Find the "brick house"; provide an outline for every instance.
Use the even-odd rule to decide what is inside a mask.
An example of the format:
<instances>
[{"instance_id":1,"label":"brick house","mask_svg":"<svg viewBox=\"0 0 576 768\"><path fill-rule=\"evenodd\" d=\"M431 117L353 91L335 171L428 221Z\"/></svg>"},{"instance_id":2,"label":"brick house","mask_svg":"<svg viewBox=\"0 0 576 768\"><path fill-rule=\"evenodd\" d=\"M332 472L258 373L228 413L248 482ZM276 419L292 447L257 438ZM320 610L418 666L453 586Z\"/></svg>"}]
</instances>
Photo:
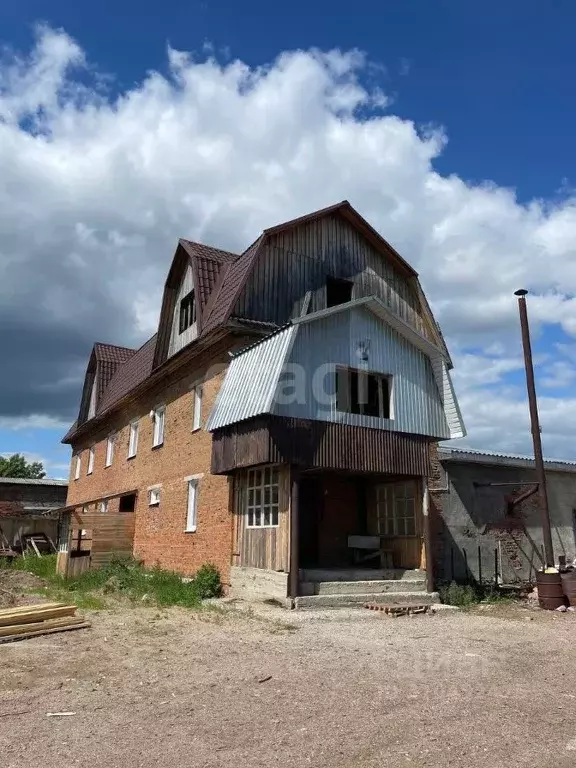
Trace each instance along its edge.
<instances>
[{"instance_id":1,"label":"brick house","mask_svg":"<svg viewBox=\"0 0 576 768\"><path fill-rule=\"evenodd\" d=\"M346 201L269 229L240 255L180 239L166 281L157 333L138 350L95 343L88 365L77 420L64 439L73 449L67 504L68 531L61 541L61 569L70 569L74 558L87 567L105 562L112 552L131 552L141 560L190 575L207 561L215 563L233 592L269 595L299 601L321 597L326 584L351 582L370 583L370 590L407 592L423 587L429 555L427 478L431 445L465 433L451 381L449 353L413 269Z\"/></svg>"}]
</instances>

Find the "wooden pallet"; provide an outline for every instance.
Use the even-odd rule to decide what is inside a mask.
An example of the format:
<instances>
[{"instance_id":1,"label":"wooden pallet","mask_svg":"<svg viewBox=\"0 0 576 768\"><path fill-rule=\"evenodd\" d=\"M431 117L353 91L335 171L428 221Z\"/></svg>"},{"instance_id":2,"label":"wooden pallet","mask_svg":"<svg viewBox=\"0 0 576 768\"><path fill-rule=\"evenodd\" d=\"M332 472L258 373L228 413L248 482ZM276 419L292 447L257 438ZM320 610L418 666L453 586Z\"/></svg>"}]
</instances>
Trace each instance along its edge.
<instances>
[{"instance_id":1,"label":"wooden pallet","mask_svg":"<svg viewBox=\"0 0 576 768\"><path fill-rule=\"evenodd\" d=\"M381 612L388 616L393 617L404 616L418 614L426 614L430 609L430 605L426 604L388 604L366 603L364 607L369 610Z\"/></svg>"}]
</instances>

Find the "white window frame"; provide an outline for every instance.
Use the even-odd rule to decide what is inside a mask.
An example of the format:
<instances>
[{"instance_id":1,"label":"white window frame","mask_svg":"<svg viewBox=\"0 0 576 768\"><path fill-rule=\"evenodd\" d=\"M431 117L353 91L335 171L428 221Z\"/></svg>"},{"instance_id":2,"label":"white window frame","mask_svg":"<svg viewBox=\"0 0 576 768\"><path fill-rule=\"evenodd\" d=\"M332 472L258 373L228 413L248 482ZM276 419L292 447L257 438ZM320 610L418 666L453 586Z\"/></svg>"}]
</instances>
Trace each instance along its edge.
<instances>
[{"instance_id":1,"label":"white window frame","mask_svg":"<svg viewBox=\"0 0 576 768\"><path fill-rule=\"evenodd\" d=\"M75 466L74 479L77 480L80 478L81 470L81 453L79 453L75 455Z\"/></svg>"},{"instance_id":2,"label":"white window frame","mask_svg":"<svg viewBox=\"0 0 576 768\"><path fill-rule=\"evenodd\" d=\"M202 425L202 410L203 388L200 383L193 388L193 416L192 431L197 431L201 429Z\"/></svg>"},{"instance_id":3,"label":"white window frame","mask_svg":"<svg viewBox=\"0 0 576 768\"><path fill-rule=\"evenodd\" d=\"M153 408L153 448L159 447L164 444L165 421L166 408L164 404Z\"/></svg>"},{"instance_id":4,"label":"white window frame","mask_svg":"<svg viewBox=\"0 0 576 768\"><path fill-rule=\"evenodd\" d=\"M148 507L159 507L161 498L161 486L157 486L148 488Z\"/></svg>"},{"instance_id":5,"label":"white window frame","mask_svg":"<svg viewBox=\"0 0 576 768\"><path fill-rule=\"evenodd\" d=\"M104 499L99 502L99 513L104 514L108 513L108 499Z\"/></svg>"},{"instance_id":6,"label":"white window frame","mask_svg":"<svg viewBox=\"0 0 576 768\"><path fill-rule=\"evenodd\" d=\"M134 458L137 454L138 445L139 427L139 421L135 420L129 424L129 438L128 451L127 458Z\"/></svg>"},{"instance_id":7,"label":"white window frame","mask_svg":"<svg viewBox=\"0 0 576 768\"><path fill-rule=\"evenodd\" d=\"M93 473L94 467L95 453L95 449L92 445L89 449L88 456L87 475L89 475Z\"/></svg>"},{"instance_id":8,"label":"white window frame","mask_svg":"<svg viewBox=\"0 0 576 768\"><path fill-rule=\"evenodd\" d=\"M114 448L116 437L115 433L111 433L107 439L106 450L105 467L108 467L112 465L114 457Z\"/></svg>"},{"instance_id":9,"label":"white window frame","mask_svg":"<svg viewBox=\"0 0 576 768\"><path fill-rule=\"evenodd\" d=\"M279 495L279 470L277 466L268 466L248 471L246 493L246 528L279 528L280 520ZM275 476L276 482L272 482Z\"/></svg>"},{"instance_id":10,"label":"white window frame","mask_svg":"<svg viewBox=\"0 0 576 768\"><path fill-rule=\"evenodd\" d=\"M190 533L196 532L197 528L197 512L198 504L199 482L199 478L195 477L187 479L187 485L188 489L187 496L187 508L185 532Z\"/></svg>"}]
</instances>

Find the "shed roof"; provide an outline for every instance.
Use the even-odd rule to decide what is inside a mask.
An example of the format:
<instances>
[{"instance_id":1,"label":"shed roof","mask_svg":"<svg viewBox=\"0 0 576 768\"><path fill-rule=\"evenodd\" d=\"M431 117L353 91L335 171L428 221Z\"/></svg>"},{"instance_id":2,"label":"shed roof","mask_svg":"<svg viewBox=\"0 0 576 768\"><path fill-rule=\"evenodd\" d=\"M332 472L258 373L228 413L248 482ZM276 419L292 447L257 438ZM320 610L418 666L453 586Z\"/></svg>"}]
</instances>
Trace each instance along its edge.
<instances>
[{"instance_id":1,"label":"shed roof","mask_svg":"<svg viewBox=\"0 0 576 768\"><path fill-rule=\"evenodd\" d=\"M5 477L0 477L0 484L36 485L49 486L68 486L68 481L63 479L45 478L38 479Z\"/></svg>"},{"instance_id":2,"label":"shed roof","mask_svg":"<svg viewBox=\"0 0 576 768\"><path fill-rule=\"evenodd\" d=\"M444 446L439 447L439 458L443 461L483 464L488 464L496 466L525 468L534 469L534 457L529 455L507 454L497 452L464 448L456 448ZM545 469L552 471L576 472L576 460L548 459L544 458Z\"/></svg>"}]
</instances>

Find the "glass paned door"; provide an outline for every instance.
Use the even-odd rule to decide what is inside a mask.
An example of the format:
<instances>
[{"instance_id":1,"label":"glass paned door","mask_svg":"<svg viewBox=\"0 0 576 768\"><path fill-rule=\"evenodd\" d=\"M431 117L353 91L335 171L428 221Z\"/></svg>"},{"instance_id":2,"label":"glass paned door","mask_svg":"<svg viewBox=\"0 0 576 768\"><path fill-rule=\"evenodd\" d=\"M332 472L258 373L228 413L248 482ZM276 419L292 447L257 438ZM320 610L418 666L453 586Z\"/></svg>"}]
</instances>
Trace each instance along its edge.
<instances>
[{"instance_id":1,"label":"glass paned door","mask_svg":"<svg viewBox=\"0 0 576 768\"><path fill-rule=\"evenodd\" d=\"M421 563L421 553L422 549L417 487L416 481L411 480L400 482L378 484L375 489L375 505L377 532L382 538L382 550L392 550L395 568L419 568Z\"/></svg>"}]
</instances>

